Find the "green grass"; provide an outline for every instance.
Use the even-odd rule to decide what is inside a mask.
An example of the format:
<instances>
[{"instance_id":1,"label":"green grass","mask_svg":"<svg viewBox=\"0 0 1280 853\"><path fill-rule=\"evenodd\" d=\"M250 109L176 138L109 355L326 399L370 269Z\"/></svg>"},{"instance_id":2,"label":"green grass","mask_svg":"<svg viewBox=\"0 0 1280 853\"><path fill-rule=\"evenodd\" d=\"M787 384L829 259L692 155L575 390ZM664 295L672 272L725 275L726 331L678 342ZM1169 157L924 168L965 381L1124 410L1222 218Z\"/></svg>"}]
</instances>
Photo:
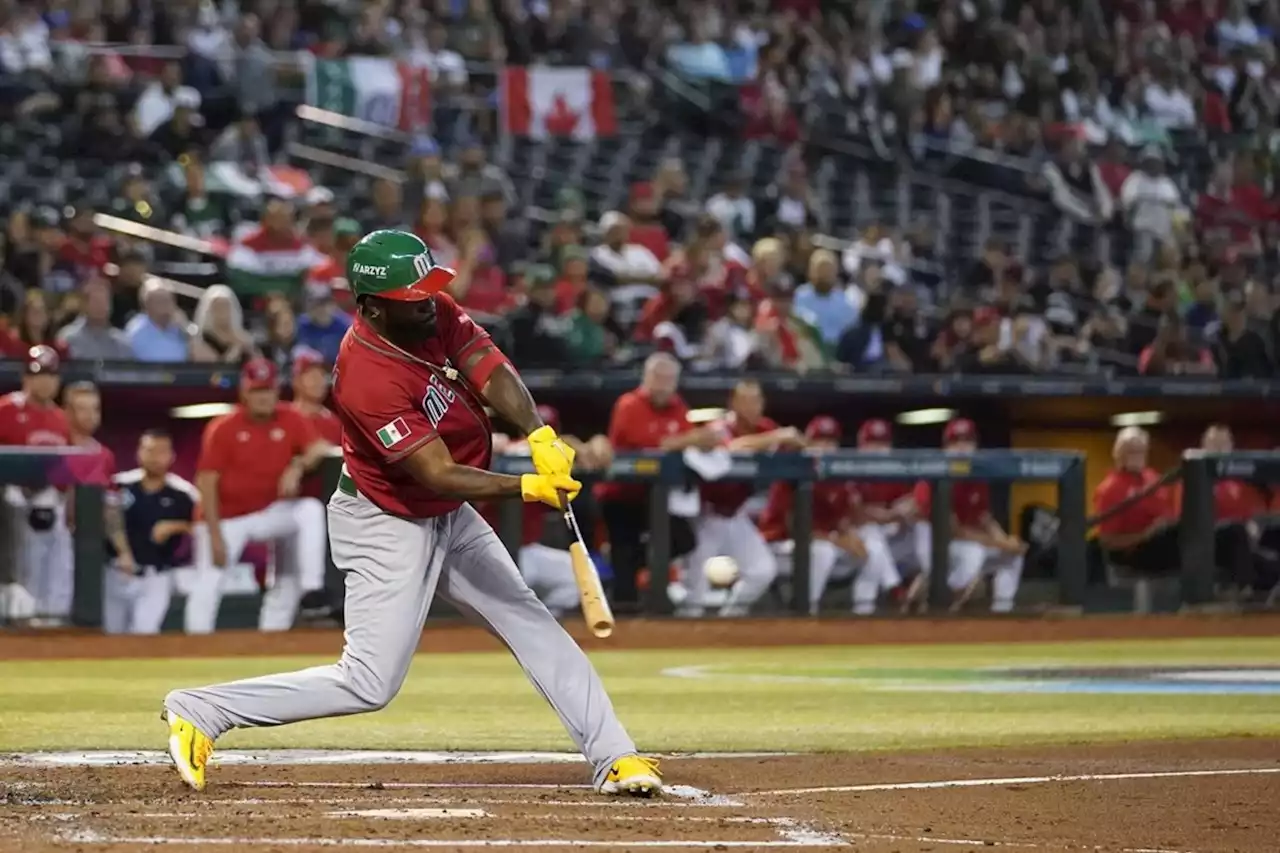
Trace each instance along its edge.
<instances>
[{"instance_id":1,"label":"green grass","mask_svg":"<svg viewBox=\"0 0 1280 853\"><path fill-rule=\"evenodd\" d=\"M1273 664L1280 661L1280 639L1219 640L1008 645L804 647L760 650L663 650L602 653L592 656L623 720L643 748L664 751L705 750L857 750L1224 736L1280 736L1280 695L1030 695L882 689L892 683L956 685L979 678L972 669L1002 666L1071 665L1076 666ZM502 654L420 655L400 696L385 711L364 717L316 721L283 728L233 732L219 743L226 747L264 747L406 749L571 749L557 719L528 685L514 661ZM125 749L162 747L159 704L167 690L327 663L323 658L236 658L232 659L0 662L0 751L51 749ZM662 674L669 667L709 666L716 678L682 679Z\"/></svg>"}]
</instances>

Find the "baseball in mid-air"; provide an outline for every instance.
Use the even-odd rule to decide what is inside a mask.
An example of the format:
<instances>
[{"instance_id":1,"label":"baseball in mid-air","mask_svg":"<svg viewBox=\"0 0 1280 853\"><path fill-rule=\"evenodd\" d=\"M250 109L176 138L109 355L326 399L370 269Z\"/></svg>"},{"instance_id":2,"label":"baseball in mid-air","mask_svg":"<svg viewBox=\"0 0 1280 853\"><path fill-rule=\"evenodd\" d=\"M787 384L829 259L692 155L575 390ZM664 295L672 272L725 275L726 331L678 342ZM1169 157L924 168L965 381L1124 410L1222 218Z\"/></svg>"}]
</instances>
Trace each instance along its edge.
<instances>
[{"instance_id":1,"label":"baseball in mid-air","mask_svg":"<svg viewBox=\"0 0 1280 853\"><path fill-rule=\"evenodd\" d=\"M729 556L715 556L706 560L703 567L705 576L709 584L714 588L725 588L733 585L739 577L739 567L735 559Z\"/></svg>"}]
</instances>

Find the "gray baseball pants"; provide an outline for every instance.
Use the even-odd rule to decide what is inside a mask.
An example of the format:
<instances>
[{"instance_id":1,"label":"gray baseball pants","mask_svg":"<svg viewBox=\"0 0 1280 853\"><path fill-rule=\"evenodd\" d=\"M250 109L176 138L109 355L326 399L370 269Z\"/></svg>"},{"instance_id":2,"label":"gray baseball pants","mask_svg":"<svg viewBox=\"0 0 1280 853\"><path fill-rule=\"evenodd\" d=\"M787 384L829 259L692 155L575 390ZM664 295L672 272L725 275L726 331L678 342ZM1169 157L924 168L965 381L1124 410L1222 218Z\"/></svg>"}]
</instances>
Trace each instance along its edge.
<instances>
[{"instance_id":1,"label":"gray baseball pants","mask_svg":"<svg viewBox=\"0 0 1280 853\"><path fill-rule=\"evenodd\" d=\"M615 713L599 677L587 657L523 581L508 552L489 524L468 504L442 517L415 520L388 515L362 495L337 491L327 507L332 558L345 575L345 645L337 664L195 689L171 691L164 706L185 718L211 739L231 729L276 726L304 720L365 713L384 708L398 692L409 670L432 599L438 594L470 620L484 625L508 647L534 686L556 712L576 746L593 765L597 785L602 781L614 761L637 750Z\"/></svg>"}]
</instances>

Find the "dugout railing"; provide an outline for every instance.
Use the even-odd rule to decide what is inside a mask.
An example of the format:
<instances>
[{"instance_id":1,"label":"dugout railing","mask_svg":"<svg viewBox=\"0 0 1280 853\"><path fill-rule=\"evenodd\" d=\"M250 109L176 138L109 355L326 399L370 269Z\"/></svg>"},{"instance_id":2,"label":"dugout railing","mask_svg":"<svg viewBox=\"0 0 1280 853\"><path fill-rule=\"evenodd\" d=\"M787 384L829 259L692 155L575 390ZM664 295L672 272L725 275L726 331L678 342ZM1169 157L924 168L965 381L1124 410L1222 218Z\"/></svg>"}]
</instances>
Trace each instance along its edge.
<instances>
[{"instance_id":1,"label":"dugout railing","mask_svg":"<svg viewBox=\"0 0 1280 853\"><path fill-rule=\"evenodd\" d=\"M12 584L21 584L35 572L47 570L48 565L30 566L24 560L26 530L30 512L25 500L10 500L9 488L33 492L53 486L67 493L66 520L72 531L73 589L71 621L78 625L100 625L102 609L102 578L106 563L104 519L104 488L84 482L97 455L77 448L0 447L0 482L3 486L3 499L0 503L0 625L6 624L11 605Z\"/></svg>"},{"instance_id":2,"label":"dugout railing","mask_svg":"<svg viewBox=\"0 0 1280 853\"><path fill-rule=\"evenodd\" d=\"M1085 507L1085 455L1078 452L988 450L960 456L935 450L903 450L881 455L844 450L828 453L732 454L732 465L718 481L748 481L761 490L780 480L795 483L792 531L795 543L790 608L799 615L809 613L809 547L812 537L813 484L823 480L865 480L928 481L934 491L930 519L933 529L931 565L946 566L951 535L951 486L956 480L979 480L991 482L1050 481L1058 483L1059 525L1057 544L1058 601L1065 607L1084 607L1087 581ZM649 485L649 566L659 568L654 577L662 577L671 561L668 501L672 491L696 484L696 477L680 453L647 452L618 455L606 471L579 473L585 483L607 480L641 483ZM519 549L522 519L519 501L506 501L501 509L500 534L513 555ZM930 572L927 601L931 610L943 610L951 603L945 570ZM652 614L667 614L671 608L665 583L650 580L645 608ZM515 475L533 471L529 457L503 456L494 460L494 470Z\"/></svg>"},{"instance_id":3,"label":"dugout railing","mask_svg":"<svg viewBox=\"0 0 1280 853\"><path fill-rule=\"evenodd\" d=\"M1179 520L1181 551L1180 575L1182 602L1195 607L1213 602L1217 559L1215 552L1215 531L1217 524L1215 508L1214 487L1217 481L1223 479L1240 480L1263 487L1280 482L1280 451L1242 451L1223 453L1212 453L1197 449L1184 451L1181 468L1183 491ZM1278 584L1267 603L1273 603L1280 588Z\"/></svg>"}]
</instances>

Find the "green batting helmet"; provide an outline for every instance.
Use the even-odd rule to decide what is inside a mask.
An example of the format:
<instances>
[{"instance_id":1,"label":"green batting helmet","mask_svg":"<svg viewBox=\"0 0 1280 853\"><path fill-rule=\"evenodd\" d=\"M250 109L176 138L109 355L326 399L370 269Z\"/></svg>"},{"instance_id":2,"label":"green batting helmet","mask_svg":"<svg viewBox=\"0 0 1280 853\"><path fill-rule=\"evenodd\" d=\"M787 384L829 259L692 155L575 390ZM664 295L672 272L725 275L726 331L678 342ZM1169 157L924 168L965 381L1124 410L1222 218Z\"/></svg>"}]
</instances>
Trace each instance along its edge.
<instances>
[{"instance_id":1,"label":"green batting helmet","mask_svg":"<svg viewBox=\"0 0 1280 853\"><path fill-rule=\"evenodd\" d=\"M351 290L357 299L362 296L375 296L391 300L411 302L425 300L449 286L456 274L453 270L437 265L431 251L424 241L412 233L396 230L377 230L363 237L350 251L347 258L347 277Z\"/></svg>"}]
</instances>

